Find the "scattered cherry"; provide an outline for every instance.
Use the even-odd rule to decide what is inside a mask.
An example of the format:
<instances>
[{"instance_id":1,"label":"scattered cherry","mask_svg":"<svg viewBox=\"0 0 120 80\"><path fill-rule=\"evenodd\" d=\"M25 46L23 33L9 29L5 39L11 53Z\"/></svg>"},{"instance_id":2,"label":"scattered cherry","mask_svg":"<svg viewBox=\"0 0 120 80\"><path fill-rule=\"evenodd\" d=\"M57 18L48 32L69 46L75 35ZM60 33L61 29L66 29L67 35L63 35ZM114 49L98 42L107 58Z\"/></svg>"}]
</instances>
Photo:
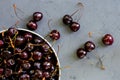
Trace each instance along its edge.
<instances>
[{"instance_id":1,"label":"scattered cherry","mask_svg":"<svg viewBox=\"0 0 120 80\"><path fill-rule=\"evenodd\" d=\"M91 41L87 41L84 45L86 51L89 52L90 52L95 49L95 44Z\"/></svg>"},{"instance_id":2,"label":"scattered cherry","mask_svg":"<svg viewBox=\"0 0 120 80\"><path fill-rule=\"evenodd\" d=\"M72 22L70 26L70 29L74 32L78 31L80 28L80 24L76 22Z\"/></svg>"},{"instance_id":3,"label":"scattered cherry","mask_svg":"<svg viewBox=\"0 0 120 80\"><path fill-rule=\"evenodd\" d=\"M43 14L40 12L37 12L33 13L33 20L37 22L39 21L43 18Z\"/></svg>"},{"instance_id":4,"label":"scattered cherry","mask_svg":"<svg viewBox=\"0 0 120 80\"><path fill-rule=\"evenodd\" d=\"M73 21L72 17L70 15L66 14L63 18L63 23L67 25L70 25Z\"/></svg>"},{"instance_id":5,"label":"scattered cherry","mask_svg":"<svg viewBox=\"0 0 120 80\"><path fill-rule=\"evenodd\" d=\"M0 40L0 47L3 47L4 43L3 40Z\"/></svg>"},{"instance_id":6,"label":"scattered cherry","mask_svg":"<svg viewBox=\"0 0 120 80\"><path fill-rule=\"evenodd\" d=\"M38 26L37 23L31 20L31 22L30 20L27 24L27 28L31 30L36 30Z\"/></svg>"},{"instance_id":7,"label":"scattered cherry","mask_svg":"<svg viewBox=\"0 0 120 80\"><path fill-rule=\"evenodd\" d=\"M114 39L112 35L110 34L105 34L103 38L102 39L103 44L106 45L112 45L114 41Z\"/></svg>"},{"instance_id":8,"label":"scattered cherry","mask_svg":"<svg viewBox=\"0 0 120 80\"><path fill-rule=\"evenodd\" d=\"M55 30L52 30L49 35L51 39L56 40L58 40L60 37L60 35L59 31Z\"/></svg>"},{"instance_id":9,"label":"scattered cherry","mask_svg":"<svg viewBox=\"0 0 120 80\"><path fill-rule=\"evenodd\" d=\"M79 48L76 53L78 58L82 59L83 58L87 55L87 53L85 49L83 48Z\"/></svg>"}]
</instances>

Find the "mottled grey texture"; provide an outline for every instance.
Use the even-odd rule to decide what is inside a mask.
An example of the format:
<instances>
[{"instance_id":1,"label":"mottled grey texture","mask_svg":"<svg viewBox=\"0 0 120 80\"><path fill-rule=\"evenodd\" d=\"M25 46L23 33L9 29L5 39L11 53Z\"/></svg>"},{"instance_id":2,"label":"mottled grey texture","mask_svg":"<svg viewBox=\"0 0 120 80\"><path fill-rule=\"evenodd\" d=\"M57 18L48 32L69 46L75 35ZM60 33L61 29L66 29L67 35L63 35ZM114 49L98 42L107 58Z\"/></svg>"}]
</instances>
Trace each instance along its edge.
<instances>
[{"instance_id":1,"label":"mottled grey texture","mask_svg":"<svg viewBox=\"0 0 120 80\"><path fill-rule=\"evenodd\" d=\"M32 15L34 11L39 11L43 12L44 16L42 21L38 22L39 27L38 28L35 32L36 32L43 36L46 36L50 31L47 23L49 19L53 19L52 20L50 24L52 29L57 29L60 31L61 35L61 39L55 43L53 47L54 47L57 52L57 46L60 45L60 50L58 55L61 65L62 69L61 80L120 80L120 63L119 65L120 57L120 35L119 37L120 29L120 0L0 0L0 30L1 30L5 29L1 27L3 27L7 28L15 24L16 21L19 20L16 16L13 9L13 4L16 4L18 8L22 10L23 12L17 9L18 16L22 18L22 22L20 19L20 22L18 26L21 28L26 28L26 23L30 20L32 19ZM81 25L81 27L79 31L74 33L70 31L69 27L63 24L62 21L62 17L66 14L71 14L78 9L80 8L77 4L78 2L82 2L84 6L84 10L83 12L81 11L77 13L77 14L73 16L74 20L78 19L81 14L83 13L83 14L79 22ZM90 40L94 41L97 47L95 51L90 52L88 55L89 59L85 59L81 60L77 59L76 55L75 53L77 48L81 47L87 40ZM115 40L114 44L112 46L106 47L101 44L101 40L102 36L107 33L108 33L112 34ZM103 62L104 66L105 64L106 70L101 70L96 66L97 60L92 54L93 54L95 53L102 57ZM92 32L92 38L88 37L88 32ZM70 66L69 68L65 68L65 66ZM48 41L50 41L49 38Z\"/></svg>"}]
</instances>

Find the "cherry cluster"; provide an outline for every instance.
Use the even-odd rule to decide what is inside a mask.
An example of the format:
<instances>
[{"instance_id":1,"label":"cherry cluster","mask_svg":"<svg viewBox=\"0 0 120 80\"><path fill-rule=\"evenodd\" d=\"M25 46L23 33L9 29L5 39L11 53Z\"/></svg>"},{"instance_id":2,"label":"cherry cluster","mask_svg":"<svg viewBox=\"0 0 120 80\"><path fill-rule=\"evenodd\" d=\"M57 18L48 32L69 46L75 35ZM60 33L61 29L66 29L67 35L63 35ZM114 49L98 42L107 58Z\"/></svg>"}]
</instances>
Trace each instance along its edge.
<instances>
[{"instance_id":1,"label":"cherry cluster","mask_svg":"<svg viewBox=\"0 0 120 80\"><path fill-rule=\"evenodd\" d=\"M84 48L79 48L76 53L78 58L82 59L83 58L87 55L87 52L90 52L95 49L95 45L92 41L88 41L84 44ZM102 39L102 43L107 46L112 45L114 41L114 39L112 35L110 34L105 34Z\"/></svg>"},{"instance_id":2,"label":"cherry cluster","mask_svg":"<svg viewBox=\"0 0 120 80\"><path fill-rule=\"evenodd\" d=\"M31 20L26 24L28 25L26 25L28 29L32 30L36 30L38 26L37 23L39 21L43 18L43 14L40 12L37 12L33 13L33 20Z\"/></svg>"},{"instance_id":3,"label":"cherry cluster","mask_svg":"<svg viewBox=\"0 0 120 80\"><path fill-rule=\"evenodd\" d=\"M70 28L73 32L77 32L80 28L80 24L77 22L73 21L73 20L72 16L71 16L67 14L63 16L63 23L69 26Z\"/></svg>"},{"instance_id":4,"label":"cherry cluster","mask_svg":"<svg viewBox=\"0 0 120 80\"><path fill-rule=\"evenodd\" d=\"M30 32L22 30L19 30L13 27L10 27L9 29L1 33L0 34L0 80L58 80L59 76L59 66L57 60L57 59L54 52L48 43L43 39L39 36Z\"/></svg>"}]
</instances>

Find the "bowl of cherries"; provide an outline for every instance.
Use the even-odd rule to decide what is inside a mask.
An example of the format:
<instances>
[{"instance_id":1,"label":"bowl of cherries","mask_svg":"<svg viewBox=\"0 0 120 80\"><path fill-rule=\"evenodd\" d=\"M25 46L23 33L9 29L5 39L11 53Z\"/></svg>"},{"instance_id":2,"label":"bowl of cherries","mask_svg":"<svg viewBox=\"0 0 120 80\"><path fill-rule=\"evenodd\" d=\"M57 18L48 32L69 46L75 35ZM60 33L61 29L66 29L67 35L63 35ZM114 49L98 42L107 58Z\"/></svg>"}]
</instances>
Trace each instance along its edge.
<instances>
[{"instance_id":1,"label":"bowl of cherries","mask_svg":"<svg viewBox=\"0 0 120 80\"><path fill-rule=\"evenodd\" d=\"M1 31L0 34L0 80L60 80L60 76L59 78L60 72L60 64L57 55L55 51L48 41L38 34L32 31L26 29L10 27L9 29Z\"/></svg>"}]
</instances>

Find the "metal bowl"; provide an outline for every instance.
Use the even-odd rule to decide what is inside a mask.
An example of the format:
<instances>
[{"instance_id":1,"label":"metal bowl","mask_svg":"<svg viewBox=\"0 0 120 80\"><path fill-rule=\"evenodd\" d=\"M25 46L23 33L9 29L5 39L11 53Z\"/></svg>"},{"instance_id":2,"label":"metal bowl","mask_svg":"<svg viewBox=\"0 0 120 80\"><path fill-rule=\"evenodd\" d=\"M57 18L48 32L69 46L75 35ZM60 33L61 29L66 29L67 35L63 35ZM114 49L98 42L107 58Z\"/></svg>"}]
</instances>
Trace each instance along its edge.
<instances>
[{"instance_id":1,"label":"metal bowl","mask_svg":"<svg viewBox=\"0 0 120 80\"><path fill-rule=\"evenodd\" d=\"M58 80L60 80L60 76L61 72L60 67L60 63L56 52L52 46L47 40L37 33L26 29L21 28L17 28L18 31L22 31L31 33L36 36L41 38L41 40L42 38L44 42L45 41L50 47L54 54L57 61L56 60L58 67ZM3 30L1 31L0 32L0 33L5 32L8 30Z\"/></svg>"}]
</instances>

